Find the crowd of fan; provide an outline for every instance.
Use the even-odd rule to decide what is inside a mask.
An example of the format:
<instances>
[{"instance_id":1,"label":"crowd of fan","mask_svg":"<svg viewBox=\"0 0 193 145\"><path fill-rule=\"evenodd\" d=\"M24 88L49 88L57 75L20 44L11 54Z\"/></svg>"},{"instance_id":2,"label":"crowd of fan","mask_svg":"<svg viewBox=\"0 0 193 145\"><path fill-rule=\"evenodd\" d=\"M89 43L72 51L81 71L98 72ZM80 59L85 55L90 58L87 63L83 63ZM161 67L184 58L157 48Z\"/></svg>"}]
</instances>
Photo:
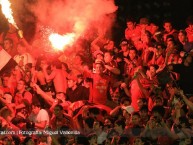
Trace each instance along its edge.
<instances>
[{"instance_id":1,"label":"crowd of fan","mask_svg":"<svg viewBox=\"0 0 193 145\"><path fill-rule=\"evenodd\" d=\"M119 46L115 46L114 41L101 34L92 40L85 40L82 38L70 50L60 53L53 57L49 54L39 55L31 43L30 46L23 36L21 31L16 30L10 23L8 32L2 32L0 51L9 54L16 63L15 67L10 67L1 71L0 98L0 144L5 145L30 145L34 144L41 145L77 145L81 144L100 145L170 145L174 144L185 145L189 145L193 144L193 77L192 78L193 70L192 60L193 50L193 17L188 17L187 22L187 28L180 30L176 30L173 26L171 20L165 20L162 26L158 26L151 22L146 18L141 18L138 24L133 18L128 18L124 36ZM4 62L4 58L0 58L0 62ZM34 39L34 43L38 41Z\"/></svg>"}]
</instances>

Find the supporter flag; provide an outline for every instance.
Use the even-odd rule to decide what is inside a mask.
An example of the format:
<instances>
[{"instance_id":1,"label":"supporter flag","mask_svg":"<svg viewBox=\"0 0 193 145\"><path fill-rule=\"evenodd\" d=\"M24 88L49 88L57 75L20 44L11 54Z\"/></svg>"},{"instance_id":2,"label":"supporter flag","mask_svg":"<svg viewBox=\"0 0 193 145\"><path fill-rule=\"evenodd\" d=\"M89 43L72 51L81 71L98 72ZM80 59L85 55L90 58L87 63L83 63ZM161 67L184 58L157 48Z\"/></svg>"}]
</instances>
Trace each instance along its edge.
<instances>
[{"instance_id":1,"label":"supporter flag","mask_svg":"<svg viewBox=\"0 0 193 145\"><path fill-rule=\"evenodd\" d=\"M9 54L0 46L0 76L5 73L8 72L16 66L17 64Z\"/></svg>"}]
</instances>

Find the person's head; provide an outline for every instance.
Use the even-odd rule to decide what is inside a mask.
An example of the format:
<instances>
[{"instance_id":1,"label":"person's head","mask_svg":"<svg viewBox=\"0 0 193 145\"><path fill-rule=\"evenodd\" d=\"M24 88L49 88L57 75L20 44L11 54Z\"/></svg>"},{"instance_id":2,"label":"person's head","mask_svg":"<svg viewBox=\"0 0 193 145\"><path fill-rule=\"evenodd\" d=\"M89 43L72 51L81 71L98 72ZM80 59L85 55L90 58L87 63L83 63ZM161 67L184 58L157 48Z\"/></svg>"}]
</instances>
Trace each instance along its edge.
<instances>
[{"instance_id":1,"label":"person's head","mask_svg":"<svg viewBox=\"0 0 193 145\"><path fill-rule=\"evenodd\" d=\"M96 145L97 143L97 134L93 133L92 133L87 136L89 143L89 145Z\"/></svg>"},{"instance_id":2,"label":"person's head","mask_svg":"<svg viewBox=\"0 0 193 145\"><path fill-rule=\"evenodd\" d=\"M150 65L149 68L150 76L153 77L156 75L156 71L158 68L158 66L156 65Z\"/></svg>"},{"instance_id":3,"label":"person's head","mask_svg":"<svg viewBox=\"0 0 193 145\"><path fill-rule=\"evenodd\" d=\"M127 18L127 21L126 19L127 22L126 21L127 26L128 29L133 30L135 27L136 23L134 19L135 18L130 17L132 18Z\"/></svg>"},{"instance_id":4,"label":"person's head","mask_svg":"<svg viewBox=\"0 0 193 145\"><path fill-rule=\"evenodd\" d=\"M84 78L82 74L78 74L77 77L77 84L80 85L84 82Z\"/></svg>"},{"instance_id":5,"label":"person's head","mask_svg":"<svg viewBox=\"0 0 193 145\"><path fill-rule=\"evenodd\" d=\"M11 74L9 73L5 73L4 75L3 73L2 79L2 83L3 87L8 87L9 85L10 78Z\"/></svg>"},{"instance_id":6,"label":"person's head","mask_svg":"<svg viewBox=\"0 0 193 145\"><path fill-rule=\"evenodd\" d=\"M163 25L164 28L167 33L168 31L168 33L172 31L173 28L172 23L170 20L164 20Z\"/></svg>"},{"instance_id":7,"label":"person's head","mask_svg":"<svg viewBox=\"0 0 193 145\"><path fill-rule=\"evenodd\" d=\"M106 117L104 120L104 128L105 126L109 128L113 126L113 121L111 120L114 120L110 117Z\"/></svg>"},{"instance_id":8,"label":"person's head","mask_svg":"<svg viewBox=\"0 0 193 145\"><path fill-rule=\"evenodd\" d=\"M187 41L187 32L184 30L180 30L178 34L178 40L182 43L186 41Z\"/></svg>"},{"instance_id":9,"label":"person's head","mask_svg":"<svg viewBox=\"0 0 193 145\"><path fill-rule=\"evenodd\" d=\"M32 63L27 63L25 66L25 72L30 72L33 66L32 67Z\"/></svg>"},{"instance_id":10,"label":"person's head","mask_svg":"<svg viewBox=\"0 0 193 145\"><path fill-rule=\"evenodd\" d=\"M184 63L186 63L191 64L192 62L192 57L189 53L184 59Z\"/></svg>"},{"instance_id":11,"label":"person's head","mask_svg":"<svg viewBox=\"0 0 193 145\"><path fill-rule=\"evenodd\" d=\"M54 107L54 115L57 117L63 114L63 109L62 105L58 104Z\"/></svg>"},{"instance_id":12,"label":"person's head","mask_svg":"<svg viewBox=\"0 0 193 145\"><path fill-rule=\"evenodd\" d=\"M113 60L113 56L114 57L112 52L108 51L107 50L104 54L104 60L106 64L107 62L107 64L111 62Z\"/></svg>"},{"instance_id":13,"label":"person's head","mask_svg":"<svg viewBox=\"0 0 193 145\"><path fill-rule=\"evenodd\" d=\"M153 99L154 106L162 106L163 104L163 99L160 97L155 97L154 101Z\"/></svg>"},{"instance_id":14,"label":"person's head","mask_svg":"<svg viewBox=\"0 0 193 145\"><path fill-rule=\"evenodd\" d=\"M18 53L21 54L25 53L26 51L26 47L24 43L23 42L19 42L21 43L18 43L17 48Z\"/></svg>"},{"instance_id":15,"label":"person's head","mask_svg":"<svg viewBox=\"0 0 193 145\"><path fill-rule=\"evenodd\" d=\"M163 106L154 106L152 109L152 115L157 118L160 119L162 119L163 118L165 114L165 110Z\"/></svg>"},{"instance_id":16,"label":"person's head","mask_svg":"<svg viewBox=\"0 0 193 145\"><path fill-rule=\"evenodd\" d=\"M137 52L136 48L133 47L129 49L129 58L132 60L136 58L137 54Z\"/></svg>"},{"instance_id":17,"label":"person's head","mask_svg":"<svg viewBox=\"0 0 193 145\"><path fill-rule=\"evenodd\" d=\"M17 90L20 91L24 91L26 87L26 82L24 80L20 79L17 84Z\"/></svg>"},{"instance_id":18,"label":"person's head","mask_svg":"<svg viewBox=\"0 0 193 145\"><path fill-rule=\"evenodd\" d=\"M129 44L127 40L122 40L120 44L121 49L123 52L127 52L129 47Z\"/></svg>"},{"instance_id":19,"label":"person's head","mask_svg":"<svg viewBox=\"0 0 193 145\"><path fill-rule=\"evenodd\" d=\"M5 40L3 42L3 46L6 51L8 51L12 49L13 47L13 40L10 38L5 38Z\"/></svg>"},{"instance_id":20,"label":"person's head","mask_svg":"<svg viewBox=\"0 0 193 145\"><path fill-rule=\"evenodd\" d=\"M77 76L76 75L71 73L72 74L69 74L67 78L67 82L68 88L72 88L71 89L77 86Z\"/></svg>"},{"instance_id":21,"label":"person's head","mask_svg":"<svg viewBox=\"0 0 193 145\"><path fill-rule=\"evenodd\" d=\"M159 55L163 54L165 47L166 46L160 43L157 43L159 44L155 44L157 45L155 46L157 51L156 52L156 56L161 56Z\"/></svg>"},{"instance_id":22,"label":"person's head","mask_svg":"<svg viewBox=\"0 0 193 145\"><path fill-rule=\"evenodd\" d=\"M95 63L96 74L103 74L104 69L104 65L103 62L99 61Z\"/></svg>"},{"instance_id":23,"label":"person's head","mask_svg":"<svg viewBox=\"0 0 193 145\"><path fill-rule=\"evenodd\" d=\"M168 39L166 43L167 43L166 46L167 44L167 48L173 49L171 48L176 48L176 41L172 39Z\"/></svg>"},{"instance_id":24,"label":"person's head","mask_svg":"<svg viewBox=\"0 0 193 145\"><path fill-rule=\"evenodd\" d=\"M122 133L125 128L126 124L125 125L125 120L116 120L114 124L114 128L117 132Z\"/></svg>"},{"instance_id":25,"label":"person's head","mask_svg":"<svg viewBox=\"0 0 193 145\"><path fill-rule=\"evenodd\" d=\"M133 112L135 113L132 113L131 121L132 125L139 125L140 123L141 118L139 113L137 112Z\"/></svg>"},{"instance_id":26,"label":"person's head","mask_svg":"<svg viewBox=\"0 0 193 145\"><path fill-rule=\"evenodd\" d=\"M148 106L146 105L144 105L140 108L139 113L141 118L143 119L148 117Z\"/></svg>"},{"instance_id":27,"label":"person's head","mask_svg":"<svg viewBox=\"0 0 193 145\"><path fill-rule=\"evenodd\" d=\"M104 126L102 122L100 121L95 120L93 126L93 128L96 132L98 130L102 130Z\"/></svg>"},{"instance_id":28,"label":"person's head","mask_svg":"<svg viewBox=\"0 0 193 145\"><path fill-rule=\"evenodd\" d=\"M39 112L41 108L41 104L38 102L33 102L32 105L32 113L37 115Z\"/></svg>"}]
</instances>

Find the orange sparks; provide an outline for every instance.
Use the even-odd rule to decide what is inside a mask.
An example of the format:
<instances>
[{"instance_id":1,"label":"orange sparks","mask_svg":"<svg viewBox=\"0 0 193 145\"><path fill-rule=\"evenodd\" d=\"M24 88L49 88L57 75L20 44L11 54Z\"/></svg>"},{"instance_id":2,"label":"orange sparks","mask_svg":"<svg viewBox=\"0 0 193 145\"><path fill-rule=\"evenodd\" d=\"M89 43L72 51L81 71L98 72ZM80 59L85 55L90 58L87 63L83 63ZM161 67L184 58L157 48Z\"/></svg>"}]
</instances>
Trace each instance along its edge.
<instances>
[{"instance_id":1,"label":"orange sparks","mask_svg":"<svg viewBox=\"0 0 193 145\"><path fill-rule=\"evenodd\" d=\"M15 26L15 28L19 29L18 28L16 24L12 15L13 13L10 7L11 7L11 2L10 4L9 0L0 0L0 3L2 8L2 12L4 15L8 20L8 22Z\"/></svg>"},{"instance_id":2,"label":"orange sparks","mask_svg":"<svg viewBox=\"0 0 193 145\"><path fill-rule=\"evenodd\" d=\"M54 33L50 35L49 38L50 41L54 49L59 50L63 50L65 46L67 46L72 45L75 39L75 35L74 33L70 33L65 35L60 35L56 33Z\"/></svg>"}]
</instances>

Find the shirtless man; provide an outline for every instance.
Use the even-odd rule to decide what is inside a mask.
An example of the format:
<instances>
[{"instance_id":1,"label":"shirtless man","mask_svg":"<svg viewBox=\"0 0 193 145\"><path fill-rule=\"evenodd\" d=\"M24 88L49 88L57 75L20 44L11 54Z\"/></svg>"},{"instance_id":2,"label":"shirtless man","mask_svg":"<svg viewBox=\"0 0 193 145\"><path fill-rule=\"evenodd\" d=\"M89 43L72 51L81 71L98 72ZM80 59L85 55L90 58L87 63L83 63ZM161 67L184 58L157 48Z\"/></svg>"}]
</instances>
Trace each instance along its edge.
<instances>
[{"instance_id":1,"label":"shirtless man","mask_svg":"<svg viewBox=\"0 0 193 145\"><path fill-rule=\"evenodd\" d=\"M51 64L51 74L48 74L47 70L48 64L44 64L42 68L43 72L47 82L53 81L56 93L59 98L57 99L65 99L65 95L64 94L66 90L66 85L64 80L65 80L63 73L61 67L62 69L61 64L61 62L57 61L53 61Z\"/></svg>"}]
</instances>

